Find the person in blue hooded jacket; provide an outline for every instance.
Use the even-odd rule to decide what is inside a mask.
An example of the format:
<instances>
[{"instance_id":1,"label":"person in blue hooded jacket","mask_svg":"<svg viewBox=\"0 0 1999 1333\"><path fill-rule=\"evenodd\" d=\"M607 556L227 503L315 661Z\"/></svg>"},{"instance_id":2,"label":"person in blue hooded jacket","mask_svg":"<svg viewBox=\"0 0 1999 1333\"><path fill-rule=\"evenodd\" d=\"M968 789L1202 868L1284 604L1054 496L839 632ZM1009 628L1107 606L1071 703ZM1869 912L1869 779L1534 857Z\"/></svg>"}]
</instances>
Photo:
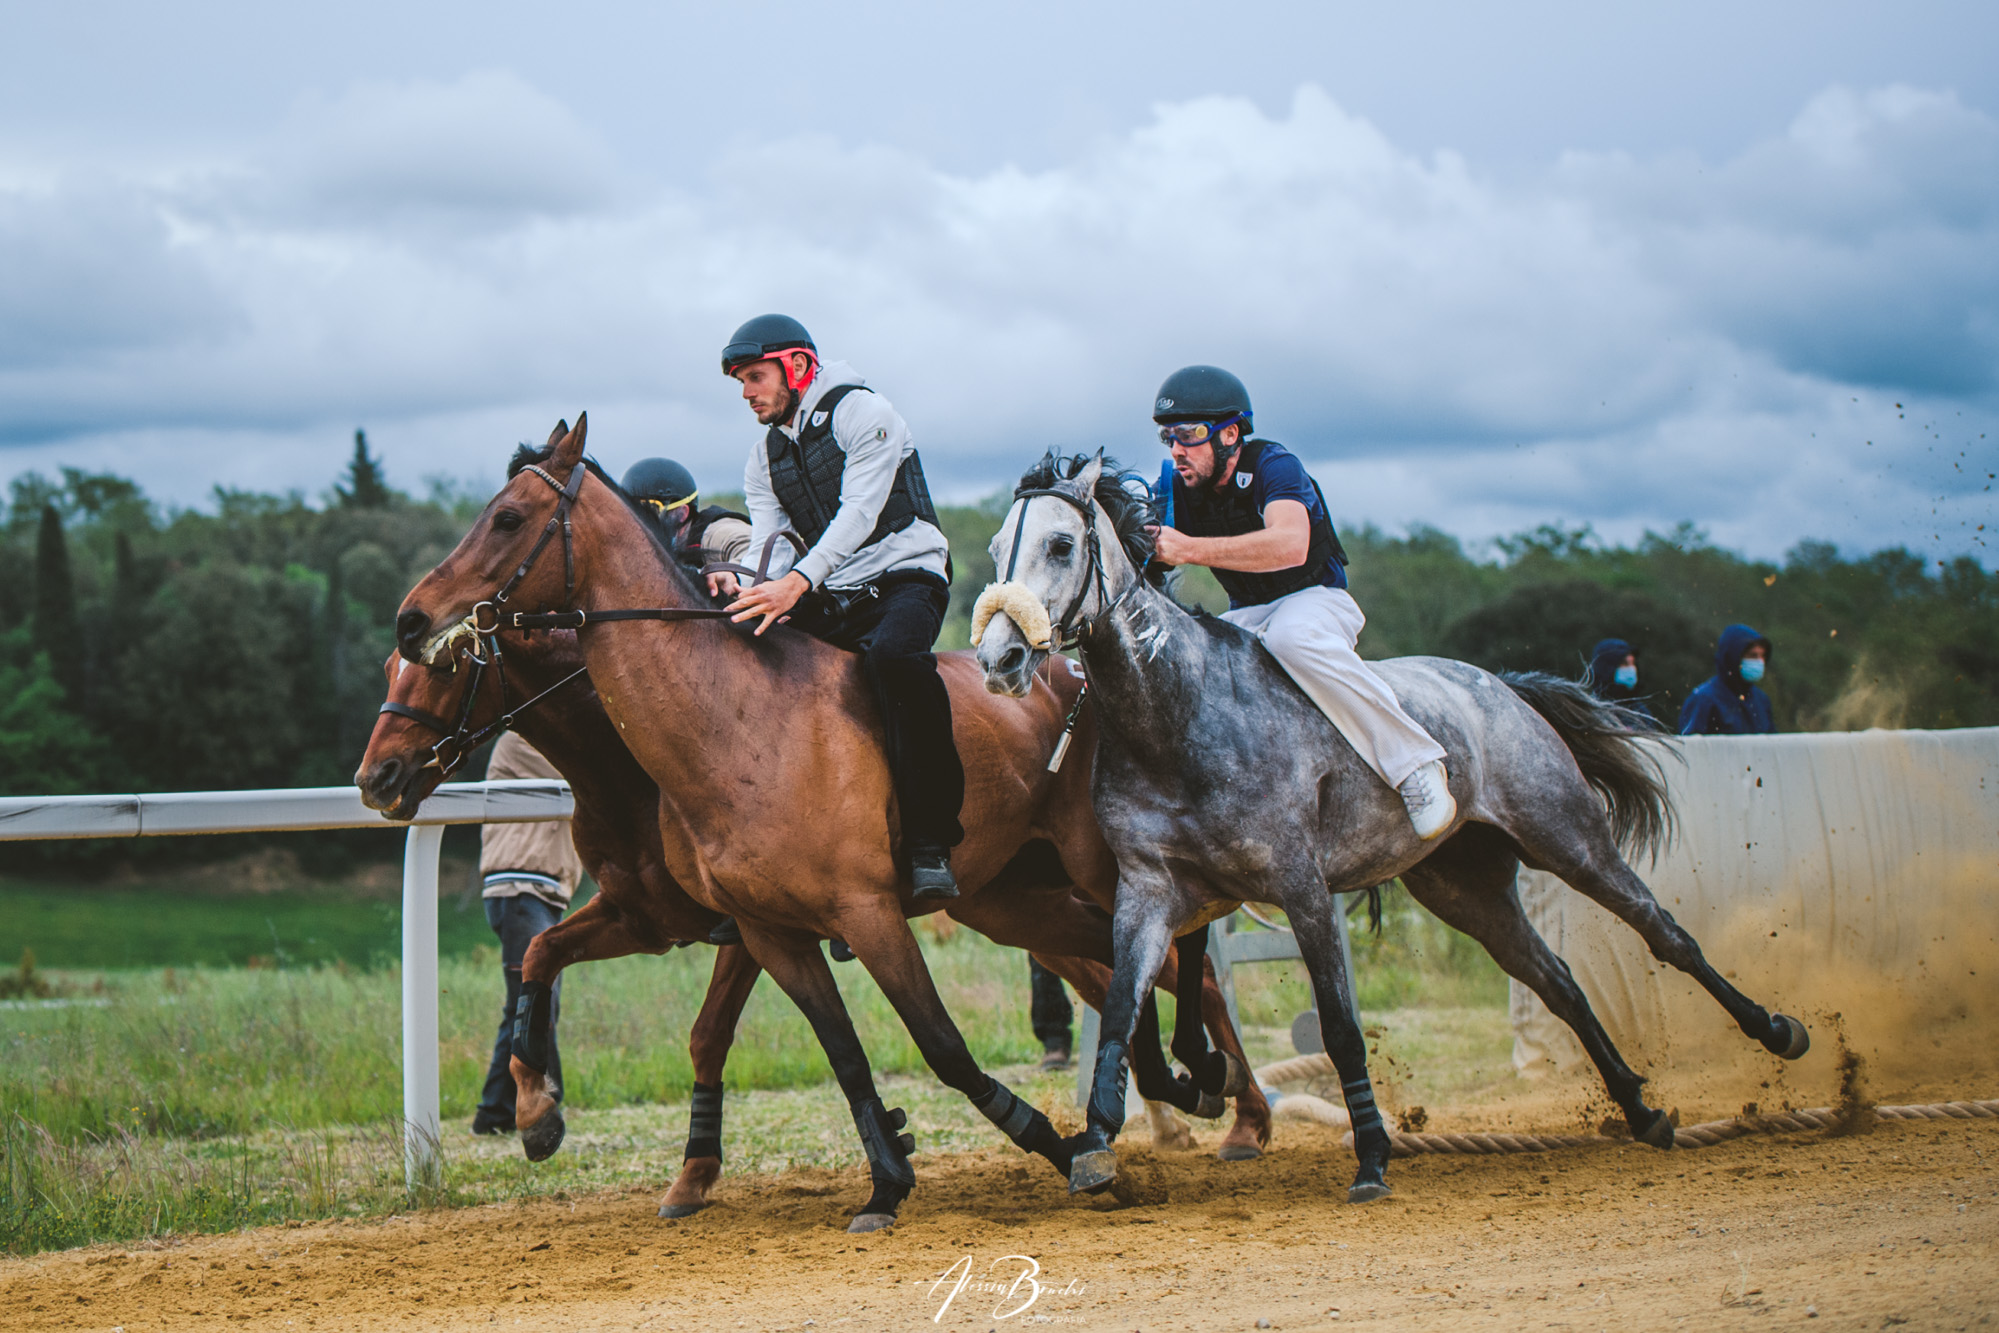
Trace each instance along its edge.
<instances>
[{"instance_id":1,"label":"person in blue hooded jacket","mask_svg":"<svg viewBox=\"0 0 1999 1333\"><path fill-rule=\"evenodd\" d=\"M1627 641L1617 638L1606 638L1598 643L1593 650L1586 681L1595 696L1613 703L1633 714L1651 729L1661 729L1656 717L1637 692L1639 672L1636 652Z\"/></svg>"},{"instance_id":2,"label":"person in blue hooded jacket","mask_svg":"<svg viewBox=\"0 0 1999 1333\"><path fill-rule=\"evenodd\" d=\"M1771 655L1770 641L1748 625L1734 624L1722 630L1715 655L1717 674L1697 687L1684 702L1679 719L1679 733L1685 735L1743 734L1774 733L1773 705L1757 684L1765 675Z\"/></svg>"}]
</instances>

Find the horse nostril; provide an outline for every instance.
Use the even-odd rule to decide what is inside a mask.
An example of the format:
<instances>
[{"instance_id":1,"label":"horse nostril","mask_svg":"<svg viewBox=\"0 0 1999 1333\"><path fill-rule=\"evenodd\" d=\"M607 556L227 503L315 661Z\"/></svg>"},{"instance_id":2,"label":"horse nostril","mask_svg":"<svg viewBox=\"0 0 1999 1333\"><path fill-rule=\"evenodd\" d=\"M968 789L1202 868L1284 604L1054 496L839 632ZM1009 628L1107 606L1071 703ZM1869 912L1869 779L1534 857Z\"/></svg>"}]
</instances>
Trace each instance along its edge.
<instances>
[{"instance_id":1,"label":"horse nostril","mask_svg":"<svg viewBox=\"0 0 1999 1333\"><path fill-rule=\"evenodd\" d=\"M998 665L1001 672L1009 674L1017 673L1024 668L1028 655L1025 647L1014 645L1005 650L1002 654Z\"/></svg>"},{"instance_id":2,"label":"horse nostril","mask_svg":"<svg viewBox=\"0 0 1999 1333\"><path fill-rule=\"evenodd\" d=\"M399 614L396 622L397 644L400 652L405 659L413 662L417 661L431 623L429 616L420 610L412 609Z\"/></svg>"}]
</instances>

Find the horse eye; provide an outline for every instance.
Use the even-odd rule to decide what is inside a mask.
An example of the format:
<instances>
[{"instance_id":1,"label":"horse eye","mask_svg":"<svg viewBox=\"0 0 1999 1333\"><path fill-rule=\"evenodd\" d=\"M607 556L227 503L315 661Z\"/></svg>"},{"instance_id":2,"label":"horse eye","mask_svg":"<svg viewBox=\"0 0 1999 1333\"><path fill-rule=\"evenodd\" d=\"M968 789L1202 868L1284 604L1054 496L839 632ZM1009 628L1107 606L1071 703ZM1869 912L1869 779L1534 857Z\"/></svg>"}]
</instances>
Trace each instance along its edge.
<instances>
[{"instance_id":1,"label":"horse eye","mask_svg":"<svg viewBox=\"0 0 1999 1333\"><path fill-rule=\"evenodd\" d=\"M1056 536L1049 541L1047 549L1050 555L1056 557L1067 557L1074 551L1074 543L1072 539L1066 536Z\"/></svg>"},{"instance_id":2,"label":"horse eye","mask_svg":"<svg viewBox=\"0 0 1999 1333\"><path fill-rule=\"evenodd\" d=\"M501 510L495 516L493 522L496 529L506 532L511 532L519 529L522 525L523 520L521 515L511 510Z\"/></svg>"}]
</instances>

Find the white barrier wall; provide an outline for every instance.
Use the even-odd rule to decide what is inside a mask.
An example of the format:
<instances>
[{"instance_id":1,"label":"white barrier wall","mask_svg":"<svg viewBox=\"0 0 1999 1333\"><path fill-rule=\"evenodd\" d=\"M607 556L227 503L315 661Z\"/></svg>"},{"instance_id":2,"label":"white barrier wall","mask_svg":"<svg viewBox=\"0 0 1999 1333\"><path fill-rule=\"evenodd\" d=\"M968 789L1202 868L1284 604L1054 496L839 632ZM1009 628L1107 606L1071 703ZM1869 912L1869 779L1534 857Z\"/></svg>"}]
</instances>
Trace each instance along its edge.
<instances>
[{"instance_id":1,"label":"white barrier wall","mask_svg":"<svg viewBox=\"0 0 1999 1333\"><path fill-rule=\"evenodd\" d=\"M1806 1020L1814 1035L1811 1063L1834 1059L1840 1039L1884 1073L1897 1076L1991 1044L1999 1023L1999 728L1685 739L1665 765L1679 814L1679 836L1655 866L1636 865L1663 905L1699 940L1709 960L1752 998ZM1522 870L1519 888L1535 926L1569 965L1616 1044L1636 1070L1680 1070L1748 1046L1719 1008L1685 976L1654 961L1631 929L1547 874ZM1571 1033L1516 981L1512 1008L1516 1067L1529 1076L1587 1063Z\"/></svg>"}]
</instances>

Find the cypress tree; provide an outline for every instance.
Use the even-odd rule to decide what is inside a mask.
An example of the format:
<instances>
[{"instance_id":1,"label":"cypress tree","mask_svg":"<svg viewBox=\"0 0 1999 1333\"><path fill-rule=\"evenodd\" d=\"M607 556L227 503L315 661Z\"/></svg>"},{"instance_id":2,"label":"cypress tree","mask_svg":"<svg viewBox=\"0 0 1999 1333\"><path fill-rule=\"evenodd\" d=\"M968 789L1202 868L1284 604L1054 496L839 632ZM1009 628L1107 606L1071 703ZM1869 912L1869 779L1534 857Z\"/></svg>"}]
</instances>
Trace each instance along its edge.
<instances>
[{"instance_id":1,"label":"cypress tree","mask_svg":"<svg viewBox=\"0 0 1999 1333\"><path fill-rule=\"evenodd\" d=\"M32 641L36 649L47 652L54 677L64 690L70 708L80 711L84 705L85 645L80 623L66 540L60 516L52 504L44 504L38 534L35 560Z\"/></svg>"},{"instance_id":2,"label":"cypress tree","mask_svg":"<svg viewBox=\"0 0 1999 1333\"><path fill-rule=\"evenodd\" d=\"M381 472L379 460L370 454L364 430L356 429L354 455L349 465L346 485L334 487L342 508L381 508L387 506L392 494Z\"/></svg>"}]
</instances>

